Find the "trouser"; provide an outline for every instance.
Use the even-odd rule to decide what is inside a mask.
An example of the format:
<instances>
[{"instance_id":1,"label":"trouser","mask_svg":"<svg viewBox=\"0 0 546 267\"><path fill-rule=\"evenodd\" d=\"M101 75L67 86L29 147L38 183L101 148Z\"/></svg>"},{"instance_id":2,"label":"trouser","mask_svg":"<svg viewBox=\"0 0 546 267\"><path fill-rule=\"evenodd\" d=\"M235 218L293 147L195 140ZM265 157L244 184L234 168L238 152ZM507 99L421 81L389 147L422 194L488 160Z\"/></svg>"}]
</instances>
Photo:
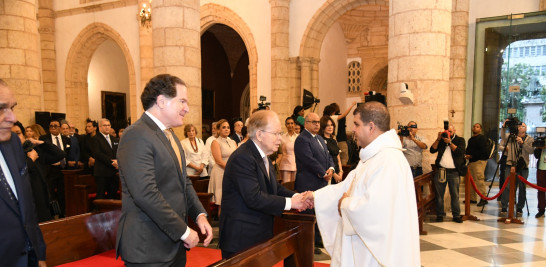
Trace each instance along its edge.
<instances>
[{"instance_id":1,"label":"trouser","mask_svg":"<svg viewBox=\"0 0 546 267\"><path fill-rule=\"evenodd\" d=\"M64 217L65 209L65 198L64 177L61 166L56 165L50 165L46 179L51 200L57 200L59 204L61 211L60 217Z\"/></svg>"},{"instance_id":2,"label":"trouser","mask_svg":"<svg viewBox=\"0 0 546 267\"><path fill-rule=\"evenodd\" d=\"M506 175L505 173L506 165L507 156L502 156L498 164L501 166L498 166L499 170L499 190L501 189L504 184Z\"/></svg>"},{"instance_id":3,"label":"trouser","mask_svg":"<svg viewBox=\"0 0 546 267\"><path fill-rule=\"evenodd\" d=\"M519 175L527 179L529 171L528 169L523 169L516 173L515 184L518 191L516 209L521 211L525 205L526 197L526 185L516 176ZM509 181L505 190L502 194L501 203L503 209L507 209L509 202L509 192L510 186ZM505 172L506 176L505 179L509 179L510 171L511 166L506 164Z\"/></svg>"},{"instance_id":4,"label":"trouser","mask_svg":"<svg viewBox=\"0 0 546 267\"><path fill-rule=\"evenodd\" d=\"M186 254L186 250L183 243L179 245L179 249L177 253L173 259L167 262L153 263L132 263L125 261L125 266L130 267L172 267L185 266L187 261Z\"/></svg>"},{"instance_id":5,"label":"trouser","mask_svg":"<svg viewBox=\"0 0 546 267\"><path fill-rule=\"evenodd\" d=\"M546 207L546 193L540 190L537 190L538 208L538 210L544 212ZM537 169L536 180L537 178L537 185L541 187L546 187L546 170L543 170Z\"/></svg>"},{"instance_id":6,"label":"trouser","mask_svg":"<svg viewBox=\"0 0 546 267\"><path fill-rule=\"evenodd\" d=\"M349 159L348 154L348 146L346 141L339 141L338 144L338 146L341 152L340 151L340 156L341 164L343 165L347 165L348 159Z\"/></svg>"},{"instance_id":7,"label":"trouser","mask_svg":"<svg viewBox=\"0 0 546 267\"><path fill-rule=\"evenodd\" d=\"M472 162L468 164L468 167L477 187L481 194L484 195L486 194L485 177L485 169L487 164L487 160L477 160L479 161ZM478 196L472 186L471 192L471 196L470 196L472 201L476 201L478 200Z\"/></svg>"},{"instance_id":8,"label":"trouser","mask_svg":"<svg viewBox=\"0 0 546 267\"><path fill-rule=\"evenodd\" d=\"M448 185L449 190L451 197L451 204L452 214L454 218L460 216L459 193L460 176L456 169L445 169L441 168L435 172L434 183L436 191L436 207L437 215L441 216L445 215L444 206L444 199L446 184ZM445 170L445 181L441 182L440 179L442 169Z\"/></svg>"},{"instance_id":9,"label":"trouser","mask_svg":"<svg viewBox=\"0 0 546 267\"><path fill-rule=\"evenodd\" d=\"M422 167L410 167L411 169L413 178L414 178L423 174L423 172Z\"/></svg>"}]
</instances>

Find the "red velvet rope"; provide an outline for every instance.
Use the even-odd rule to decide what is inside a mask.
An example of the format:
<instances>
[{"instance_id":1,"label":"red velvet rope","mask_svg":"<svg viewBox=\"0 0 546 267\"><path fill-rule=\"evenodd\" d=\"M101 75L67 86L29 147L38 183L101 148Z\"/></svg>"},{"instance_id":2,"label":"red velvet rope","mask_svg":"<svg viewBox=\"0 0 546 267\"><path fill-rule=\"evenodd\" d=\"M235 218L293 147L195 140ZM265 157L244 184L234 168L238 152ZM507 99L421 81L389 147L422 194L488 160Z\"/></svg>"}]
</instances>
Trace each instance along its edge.
<instances>
[{"instance_id":1,"label":"red velvet rope","mask_svg":"<svg viewBox=\"0 0 546 267\"><path fill-rule=\"evenodd\" d=\"M495 195L491 197L487 197L485 196L478 190L473 178L470 173L468 173L469 179L475 191L482 199L487 200L492 200L498 198L502 193L505 189L508 184L509 179L506 179L502 187L499 192Z\"/></svg>"},{"instance_id":2,"label":"red velvet rope","mask_svg":"<svg viewBox=\"0 0 546 267\"><path fill-rule=\"evenodd\" d=\"M532 187L540 191L546 192L546 188L542 187L539 186L531 183L523 177L518 175L518 178L523 182L531 187Z\"/></svg>"}]
</instances>

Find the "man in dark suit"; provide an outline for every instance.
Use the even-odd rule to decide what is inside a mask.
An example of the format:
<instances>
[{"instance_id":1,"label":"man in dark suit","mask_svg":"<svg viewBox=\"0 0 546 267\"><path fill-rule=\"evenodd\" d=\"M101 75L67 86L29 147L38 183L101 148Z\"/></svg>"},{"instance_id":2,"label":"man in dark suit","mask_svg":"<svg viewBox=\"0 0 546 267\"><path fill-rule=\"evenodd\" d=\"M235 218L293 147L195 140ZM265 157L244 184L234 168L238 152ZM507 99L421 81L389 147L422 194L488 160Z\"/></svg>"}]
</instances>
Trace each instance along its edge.
<instances>
[{"instance_id":1,"label":"man in dark suit","mask_svg":"<svg viewBox=\"0 0 546 267\"><path fill-rule=\"evenodd\" d=\"M297 170L295 180L295 190L299 192L310 191L315 191L327 185L333 174L334 170L334 162L329 152L325 141L318 133L320 129L320 117L315 113L310 113L305 117L304 128L295 140L294 149L296 160L296 166ZM315 254L321 254L322 241L318 226L315 224ZM306 213L314 214L314 209L306 211Z\"/></svg>"},{"instance_id":2,"label":"man in dark suit","mask_svg":"<svg viewBox=\"0 0 546 267\"><path fill-rule=\"evenodd\" d=\"M65 209L65 207L64 174L63 176L62 170L66 167L67 163L66 155L68 155L70 151L71 146L70 139L66 137L61 135L60 122L56 120L52 120L49 125L49 134L43 135L38 138L45 142L47 142L56 146L61 149L65 153L65 157L60 161L50 165L48 167L46 178L48 185L50 196L53 200L58 200L61 210L61 217L63 217Z\"/></svg>"},{"instance_id":3,"label":"man in dark suit","mask_svg":"<svg viewBox=\"0 0 546 267\"><path fill-rule=\"evenodd\" d=\"M267 156L277 151L281 141L281 124L275 112L263 110L255 113L249 119L248 126L251 141L243 143L229 158L226 165L223 182L222 212L220 218L220 246L223 258L227 258L250 247L273 237L273 228L274 216L280 216L284 210L296 209L301 210L307 209L311 204L305 201L305 194L296 194L280 185L276 179L274 168Z\"/></svg>"},{"instance_id":4,"label":"man in dark suit","mask_svg":"<svg viewBox=\"0 0 546 267\"><path fill-rule=\"evenodd\" d=\"M92 141L93 145L91 146L92 152L95 158L94 175L97 187L97 199L105 199L105 193L108 199L117 199L117 192L119 183L117 174L118 168L118 162L116 157L118 145L118 139L110 135L111 124L108 119L102 118L104 119L99 120L99 133L92 137Z\"/></svg>"},{"instance_id":5,"label":"man in dark suit","mask_svg":"<svg viewBox=\"0 0 546 267\"><path fill-rule=\"evenodd\" d=\"M202 234L207 234L203 245L208 246L212 238L212 229L206 218L207 215L186 173L184 152L178 139L171 128L183 125L183 118L189 111L186 84L179 78L165 73L152 78L147 84L140 97L145 112L137 122L126 129L118 147L118 158L120 178L122 183L122 211L117 234L117 255L121 256L127 266L184 266L186 262L186 250L195 246L199 240L198 234L187 226L188 216L196 222Z\"/></svg>"},{"instance_id":6,"label":"man in dark suit","mask_svg":"<svg viewBox=\"0 0 546 267\"><path fill-rule=\"evenodd\" d=\"M315 113L311 113L306 116L304 125L305 129L301 131L300 135L296 138L294 146L297 170L295 181L295 190L299 192L308 191L315 191L327 185L332 176L334 168L334 163L327 149L326 142L318 133L320 126L320 117Z\"/></svg>"},{"instance_id":7,"label":"man in dark suit","mask_svg":"<svg viewBox=\"0 0 546 267\"><path fill-rule=\"evenodd\" d=\"M73 131L71 134L71 129L74 129L73 124L71 127L70 125L67 121L63 120L62 122L61 120L61 134L65 137L67 137L70 141L70 149L68 153L67 154L66 159L67 163L65 168L68 169L78 169L80 166L79 162L80 158L80 148L78 138L74 135Z\"/></svg>"},{"instance_id":8,"label":"man in dark suit","mask_svg":"<svg viewBox=\"0 0 546 267\"><path fill-rule=\"evenodd\" d=\"M25 267L36 266L45 267L46 248L41 231L37 223L36 214L31 189L30 180L25 157L18 135L10 133L16 119L13 109L17 103L12 92L1 78L0 80L0 196L0 266Z\"/></svg>"},{"instance_id":9,"label":"man in dark suit","mask_svg":"<svg viewBox=\"0 0 546 267\"><path fill-rule=\"evenodd\" d=\"M240 118L238 118L234 120L233 127L233 132L231 136L229 137L232 139L236 142L237 146L244 138L244 136L242 136L242 132L241 132L243 127L243 123Z\"/></svg>"}]
</instances>

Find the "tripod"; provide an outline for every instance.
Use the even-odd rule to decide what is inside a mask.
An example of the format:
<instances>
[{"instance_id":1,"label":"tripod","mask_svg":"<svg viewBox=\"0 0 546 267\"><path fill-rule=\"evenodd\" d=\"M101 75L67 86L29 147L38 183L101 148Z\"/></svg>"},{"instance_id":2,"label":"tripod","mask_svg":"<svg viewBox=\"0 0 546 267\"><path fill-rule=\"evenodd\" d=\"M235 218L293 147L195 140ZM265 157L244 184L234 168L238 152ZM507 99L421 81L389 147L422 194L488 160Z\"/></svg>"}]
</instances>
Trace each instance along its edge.
<instances>
[{"instance_id":1,"label":"tripod","mask_svg":"<svg viewBox=\"0 0 546 267\"><path fill-rule=\"evenodd\" d=\"M518 159L520 158L521 154L521 149L516 142L517 134L511 132L505 143L505 145L502 153L501 154L501 159L504 157L508 147L510 147L510 152L508 153L514 153L514 159L513 157L512 167L516 167L517 165ZM498 163L497 161L497 166L494 174L491 180L488 191L486 196L488 197L492 188L494 181L496 176L499 171L500 165L500 159ZM527 208L528 215L530 214L528 205L526 196L525 198L525 205ZM481 213L483 213L485 206L486 205L482 205ZM500 175L499 174L499 183L501 179ZM520 170L516 170L517 173ZM502 193L501 196L499 197L502 197ZM499 186L502 187L502 185Z\"/></svg>"}]
</instances>

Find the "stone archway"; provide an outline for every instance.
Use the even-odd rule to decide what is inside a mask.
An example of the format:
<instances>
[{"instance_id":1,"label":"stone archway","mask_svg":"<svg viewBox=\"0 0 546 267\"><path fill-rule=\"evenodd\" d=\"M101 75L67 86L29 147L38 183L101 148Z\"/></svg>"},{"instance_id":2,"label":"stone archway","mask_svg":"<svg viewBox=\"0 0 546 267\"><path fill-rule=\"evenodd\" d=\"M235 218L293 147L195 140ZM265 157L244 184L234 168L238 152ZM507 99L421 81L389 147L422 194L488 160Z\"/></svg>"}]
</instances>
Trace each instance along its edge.
<instances>
[{"instance_id":1,"label":"stone archway","mask_svg":"<svg viewBox=\"0 0 546 267\"><path fill-rule=\"evenodd\" d=\"M368 4L381 5L381 4L388 5L388 0L336 0L332 1L326 1L321 8L320 7L311 19L303 35L304 36L300 46L300 57L320 59L320 52L322 43L328 31L335 22L346 12L359 6Z\"/></svg>"},{"instance_id":2,"label":"stone archway","mask_svg":"<svg viewBox=\"0 0 546 267\"><path fill-rule=\"evenodd\" d=\"M251 30L241 17L228 8L217 4L208 3L200 7L201 21L201 36L209 28L215 24L224 24L236 31L243 40L248 51L249 63L249 79L250 99L254 99L257 100L257 68L258 56L255 42ZM257 108L257 101L250 101L250 110Z\"/></svg>"},{"instance_id":3,"label":"stone archway","mask_svg":"<svg viewBox=\"0 0 546 267\"><path fill-rule=\"evenodd\" d=\"M382 94L386 96L387 94L388 72L388 66L386 65L378 65L380 66L375 66L372 72L371 78L367 86L370 90L375 91Z\"/></svg>"},{"instance_id":4,"label":"stone archway","mask_svg":"<svg viewBox=\"0 0 546 267\"><path fill-rule=\"evenodd\" d=\"M134 65L129 49L121 36L114 29L107 25L102 23L93 23L84 28L75 39L68 53L65 75L66 105L67 119L83 130L84 121L89 115L88 92L88 86L87 82L89 65L92 57L98 46L108 39L113 40L121 49L126 60L129 77L129 92L130 90L129 103L131 108L130 115L133 120L137 118L136 103L136 81Z\"/></svg>"}]
</instances>

